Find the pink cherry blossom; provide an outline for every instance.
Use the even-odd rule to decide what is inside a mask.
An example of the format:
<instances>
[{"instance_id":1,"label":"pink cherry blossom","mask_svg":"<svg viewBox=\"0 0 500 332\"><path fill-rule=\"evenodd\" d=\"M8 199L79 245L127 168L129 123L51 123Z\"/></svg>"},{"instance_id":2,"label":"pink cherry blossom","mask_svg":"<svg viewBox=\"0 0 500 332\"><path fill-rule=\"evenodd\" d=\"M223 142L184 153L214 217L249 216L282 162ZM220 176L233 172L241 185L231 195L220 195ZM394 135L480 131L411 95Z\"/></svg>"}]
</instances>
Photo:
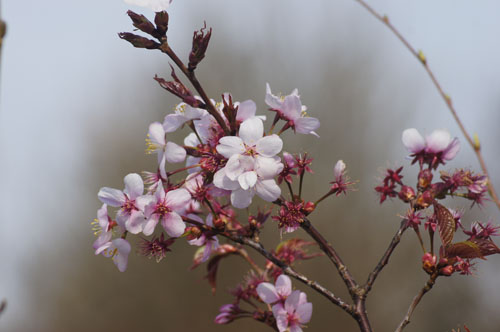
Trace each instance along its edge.
<instances>
[{"instance_id":1,"label":"pink cherry blossom","mask_svg":"<svg viewBox=\"0 0 500 332\"><path fill-rule=\"evenodd\" d=\"M97 219L95 219L93 224L97 223L93 229L98 238L94 241L93 246L94 249L97 250L102 246L111 240L113 234L112 230L115 226L119 228L119 234L123 233L123 227L117 226L116 222L112 220L108 214L107 205L103 204L101 208L97 212Z\"/></svg>"},{"instance_id":2,"label":"pink cherry blossom","mask_svg":"<svg viewBox=\"0 0 500 332\"><path fill-rule=\"evenodd\" d=\"M116 189L105 187L101 188L98 194L98 198L104 203L110 206L116 207L120 207L116 218L118 225L119 225L127 229L131 233L136 234L142 231L142 227L141 226L144 220L144 206L148 203L149 199L147 195L142 195L144 190L144 185L141 177L135 173L131 173L124 177L125 189L122 191Z\"/></svg>"},{"instance_id":3,"label":"pink cherry blossom","mask_svg":"<svg viewBox=\"0 0 500 332\"><path fill-rule=\"evenodd\" d=\"M184 188L172 190L165 192L161 183L159 183L155 195L148 204L144 208L146 220L143 225L143 233L148 236L152 234L157 225L160 221L167 234L172 237L179 237L184 233L185 225L179 213L182 213L189 203L191 199L189 192Z\"/></svg>"},{"instance_id":4,"label":"pink cherry blossom","mask_svg":"<svg viewBox=\"0 0 500 332\"><path fill-rule=\"evenodd\" d=\"M263 282L258 285L256 290L260 298L264 303L271 304L275 303L279 301L284 301L292 292L292 287L291 280L287 275L281 274L277 279L275 285L267 282Z\"/></svg>"},{"instance_id":5,"label":"pink cherry blossom","mask_svg":"<svg viewBox=\"0 0 500 332\"><path fill-rule=\"evenodd\" d=\"M307 295L304 293L297 290L288 296L284 303L277 303L272 307L272 311L275 318L277 326L280 332L288 331L293 332L302 332L302 326L310 321L312 314L312 303L307 302Z\"/></svg>"},{"instance_id":6,"label":"pink cherry blossom","mask_svg":"<svg viewBox=\"0 0 500 332\"><path fill-rule=\"evenodd\" d=\"M95 253L96 255L101 254L106 257L112 258L115 265L116 265L120 272L124 272L126 270L128 261L128 256L131 250L131 246L130 246L129 242L122 238L118 238L111 241L105 243L98 248Z\"/></svg>"},{"instance_id":7,"label":"pink cherry blossom","mask_svg":"<svg viewBox=\"0 0 500 332\"><path fill-rule=\"evenodd\" d=\"M296 88L291 94L284 97L279 97L272 94L271 89L268 83L266 83L266 96L265 100L267 104L272 110L277 112L280 117L288 122L288 126L293 128L295 132L303 134L311 134L318 137L320 136L315 132L320 126L320 121L316 118L306 116L307 107L303 106Z\"/></svg>"},{"instance_id":8,"label":"pink cherry blossom","mask_svg":"<svg viewBox=\"0 0 500 332\"><path fill-rule=\"evenodd\" d=\"M166 115L164 119L163 126L165 132L167 133L174 132L184 124L189 121L199 119L204 115L208 114L206 110L198 108L195 108L185 103L179 103L175 109L175 113Z\"/></svg>"},{"instance_id":9,"label":"pink cherry blossom","mask_svg":"<svg viewBox=\"0 0 500 332\"><path fill-rule=\"evenodd\" d=\"M148 136L149 138L145 140L148 146L146 153L152 153L156 152L158 156L158 163L161 176L165 178L167 177L165 171L165 162L176 163L184 161L186 157L186 150L182 147L172 142L166 142L165 137L166 133L163 126L158 122L153 122L149 127Z\"/></svg>"},{"instance_id":10,"label":"pink cherry blossom","mask_svg":"<svg viewBox=\"0 0 500 332\"><path fill-rule=\"evenodd\" d=\"M159 12L167 10L173 0L125 0L125 3L144 7L148 7L154 11Z\"/></svg>"}]
</instances>

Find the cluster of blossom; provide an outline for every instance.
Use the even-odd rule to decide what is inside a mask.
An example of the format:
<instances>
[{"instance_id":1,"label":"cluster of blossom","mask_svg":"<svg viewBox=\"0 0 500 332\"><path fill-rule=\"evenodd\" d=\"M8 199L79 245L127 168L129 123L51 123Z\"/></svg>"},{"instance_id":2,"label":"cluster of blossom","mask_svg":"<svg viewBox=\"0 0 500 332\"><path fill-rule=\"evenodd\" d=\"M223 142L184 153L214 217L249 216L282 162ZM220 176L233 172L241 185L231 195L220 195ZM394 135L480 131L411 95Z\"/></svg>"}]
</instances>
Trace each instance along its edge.
<instances>
[{"instance_id":1,"label":"cluster of blossom","mask_svg":"<svg viewBox=\"0 0 500 332\"><path fill-rule=\"evenodd\" d=\"M374 189L380 196L380 203L384 202L388 197L397 197L402 201L410 205L408 212L404 215L407 225L415 230L424 251L422 259L423 269L428 273L449 276L455 272L462 274L471 274L471 260L493 254L500 253L500 249L492 241L491 236L498 235L498 228L489 223L485 225L480 222L474 222L470 231L465 229L461 222L462 212L444 207L438 201L450 196L456 196L471 200L473 204L482 204L487 190L487 179L484 175L476 174L469 170L459 169L451 173L440 171L440 181L433 182L434 176L433 172L440 166L455 158L461 146L457 138L452 138L448 131L442 129L433 131L430 135L424 138L415 128L404 130L402 137L403 144L411 154L412 164L418 163L419 171L415 187L403 184L402 166L396 169L387 169L381 184ZM419 228L423 220L425 220L425 231L429 232L431 251L427 252L424 245ZM440 235L441 243L438 259L434 252L434 236L436 232ZM470 237L464 241L453 243L453 237L459 228L464 234ZM426 215L424 211L431 206L435 207L433 213Z\"/></svg>"},{"instance_id":2,"label":"cluster of blossom","mask_svg":"<svg viewBox=\"0 0 500 332\"><path fill-rule=\"evenodd\" d=\"M305 153L294 155L283 151L282 134L289 129L296 133L318 136L319 120L308 115L297 90L286 96L274 95L267 83L265 103L275 115L266 132L265 128L266 116L257 115L257 104L251 100L236 103L228 92L223 94L220 103L208 98L193 74L205 54L213 31L205 27L193 34L193 46L186 66L168 45L166 35L169 17L165 11L173 0L126 0L127 3L151 7L156 13L154 24L144 16L128 11L135 28L154 39L130 33L119 33L120 37L138 48L157 50L167 54L192 83L200 96L190 91L177 76L172 67L172 81L154 76L159 85L182 100L163 121L150 124L146 141L148 154L157 154L156 172L131 173L124 177L124 190L105 187L99 190L98 197L103 204L97 212L94 230L97 237L93 245L96 254L111 258L120 271L125 271L131 247L126 238L130 234L141 236L139 253L160 262L178 239L185 238L187 243L198 248L194 255L192 269L207 261L207 278L214 292L216 288L216 276L221 260L231 255L240 255L253 268L231 293L235 298L233 303L222 306L214 322L225 325L239 318L250 317L281 331L300 332L311 317L312 305L302 291L292 291L291 279L283 274L297 262L323 255L306 251L309 246L317 243L325 253L332 257L325 239L314 235L315 243L295 238L281 242L274 250L265 252L266 264L261 269L241 246L251 241L256 249L265 250L259 242L259 234L268 219L274 220L281 232L290 233L301 227L307 230L312 225L307 218L321 201L332 195L346 194L353 184L346 174L346 164L340 159L333 168L333 180L326 194L315 201L307 201L301 196L305 173L313 173L311 166L313 160ZM460 212L446 208L438 202L449 196L462 197L482 205L487 189L487 177L460 168L452 173L440 172L440 181L433 182L435 170L456 156L460 147L458 139L452 138L446 130L436 130L425 138L414 128L403 131L402 139L413 163L420 165L415 187L403 183L403 167L387 170L380 186L375 187L382 203L388 198L398 198L409 206L403 226L413 228L425 253L422 259L423 269L432 276L449 276L454 273L471 274L472 260L500 252L490 237L498 235L499 226L477 222L467 231L462 224ZM270 207L248 216L248 222L240 222L237 211L250 207L256 196L279 207L276 212ZM190 131L181 144L168 140L171 133L185 129ZM430 239L430 252L425 249L420 230L423 219ZM452 242L457 229L469 237L463 242ZM434 253L434 233L440 237L439 259ZM282 194L281 184L286 185L290 195ZM352 316L358 320L365 312L357 311ZM341 272L342 278L350 284L355 283ZM115 208L114 218L109 214L108 207ZM424 214L432 205L435 210L429 215ZM233 244L219 242L225 238L232 240ZM294 191L294 180L298 180L298 192ZM281 120L281 129L273 132ZM243 303L250 305L251 309L245 309ZM354 296L356 303L362 303Z\"/></svg>"}]
</instances>

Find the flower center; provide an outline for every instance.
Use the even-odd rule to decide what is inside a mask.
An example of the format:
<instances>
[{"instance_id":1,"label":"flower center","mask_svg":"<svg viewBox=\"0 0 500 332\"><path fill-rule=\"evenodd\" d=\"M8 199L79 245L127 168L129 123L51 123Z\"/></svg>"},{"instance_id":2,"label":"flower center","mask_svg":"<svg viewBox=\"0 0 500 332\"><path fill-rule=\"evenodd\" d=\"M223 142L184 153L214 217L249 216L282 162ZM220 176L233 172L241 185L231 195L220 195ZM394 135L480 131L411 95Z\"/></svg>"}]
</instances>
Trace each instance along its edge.
<instances>
[{"instance_id":1,"label":"flower center","mask_svg":"<svg viewBox=\"0 0 500 332\"><path fill-rule=\"evenodd\" d=\"M155 208L155 213L161 216L162 217L166 215L166 214L171 212L172 210L166 205L164 201L162 201L157 204Z\"/></svg>"}]
</instances>

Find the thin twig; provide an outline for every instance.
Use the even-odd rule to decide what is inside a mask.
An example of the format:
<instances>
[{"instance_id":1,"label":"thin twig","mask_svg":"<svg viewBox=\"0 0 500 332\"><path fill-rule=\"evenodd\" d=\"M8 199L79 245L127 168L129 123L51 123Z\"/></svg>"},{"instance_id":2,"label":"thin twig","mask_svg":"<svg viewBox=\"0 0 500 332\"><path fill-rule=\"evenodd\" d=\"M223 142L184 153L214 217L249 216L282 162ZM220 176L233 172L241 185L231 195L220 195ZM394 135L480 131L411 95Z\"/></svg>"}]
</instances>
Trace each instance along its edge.
<instances>
[{"instance_id":1,"label":"thin twig","mask_svg":"<svg viewBox=\"0 0 500 332\"><path fill-rule=\"evenodd\" d=\"M213 116L224 131L228 135L231 133L225 121L208 96L204 90L196 77L194 71L190 71L184 64L177 55L170 47L167 42L168 41L163 41L159 49L164 53L168 55L177 66L184 74L189 80L196 90L200 95L206 105L207 111Z\"/></svg>"},{"instance_id":2,"label":"thin twig","mask_svg":"<svg viewBox=\"0 0 500 332\"><path fill-rule=\"evenodd\" d=\"M406 218L401 223L400 227L394 236L389 246L381 259L377 265L374 269L369 275L366 283L364 286L365 292L365 296L371 289L376 279L385 266L388 264L389 259L396 247L399 243L403 234L408 227Z\"/></svg>"},{"instance_id":3,"label":"thin twig","mask_svg":"<svg viewBox=\"0 0 500 332\"><path fill-rule=\"evenodd\" d=\"M396 332L400 332L410 323L410 319L412 314L416 307L419 303L423 296L432 289L438 276L438 274L436 273L431 275L429 279L424 286L414 298L408 310L406 315L399 325L397 329L396 328Z\"/></svg>"},{"instance_id":4,"label":"thin twig","mask_svg":"<svg viewBox=\"0 0 500 332\"><path fill-rule=\"evenodd\" d=\"M500 200L491 181L484 159L481 152L481 147L479 141L476 136L474 140L469 133L468 133L459 117L449 95L445 93L441 85L430 68L424 55L416 50L389 21L388 17L382 15L377 12L363 0L355 0L365 8L372 15L390 29L393 33L418 60L423 66L437 90L443 99L463 134L469 144L473 149L480 164L482 171L488 180L487 184L490 196L500 210Z\"/></svg>"}]
</instances>

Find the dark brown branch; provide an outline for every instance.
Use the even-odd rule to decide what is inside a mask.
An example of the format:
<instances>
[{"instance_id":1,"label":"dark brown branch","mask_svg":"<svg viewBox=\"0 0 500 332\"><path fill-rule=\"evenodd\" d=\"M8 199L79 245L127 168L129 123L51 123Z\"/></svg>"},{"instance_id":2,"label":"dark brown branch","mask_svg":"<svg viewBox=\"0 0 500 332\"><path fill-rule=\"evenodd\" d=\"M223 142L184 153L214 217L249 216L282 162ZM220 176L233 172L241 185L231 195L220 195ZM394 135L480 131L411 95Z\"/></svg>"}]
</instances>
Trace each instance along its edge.
<instances>
[{"instance_id":1,"label":"dark brown branch","mask_svg":"<svg viewBox=\"0 0 500 332\"><path fill-rule=\"evenodd\" d=\"M251 247L264 257L283 270L284 273L300 281L316 291L328 299L329 301L338 306L352 316L357 317L352 306L344 301L333 293L315 281L309 279L304 275L297 272L276 257L270 252L265 249L262 244L243 236L222 231L213 228L209 228L205 225L195 220L183 217L184 221L215 233L224 237L234 242Z\"/></svg>"},{"instance_id":2,"label":"dark brown branch","mask_svg":"<svg viewBox=\"0 0 500 332\"><path fill-rule=\"evenodd\" d=\"M399 243L403 234L408 227L406 218L401 223L400 227L394 236L389 246L385 252L383 256L377 265L374 269L369 275L366 283L364 286L365 291L365 295L369 293L375 281L379 274L388 263L389 259L396 247Z\"/></svg>"},{"instance_id":3,"label":"dark brown branch","mask_svg":"<svg viewBox=\"0 0 500 332\"><path fill-rule=\"evenodd\" d=\"M405 317L404 318L401 322L396 330L396 332L400 332L410 323L410 319L412 314L416 307L419 303L423 296L432 289L438 276L437 274L432 274L429 279L425 285L414 298L409 308Z\"/></svg>"},{"instance_id":4,"label":"dark brown branch","mask_svg":"<svg viewBox=\"0 0 500 332\"><path fill-rule=\"evenodd\" d=\"M359 289L359 285L358 285L338 254L335 250L311 223L308 219L305 219L301 226L319 245L321 249L334 264L338 271L342 279L346 285L354 300L357 295L357 290Z\"/></svg>"},{"instance_id":5,"label":"dark brown branch","mask_svg":"<svg viewBox=\"0 0 500 332\"><path fill-rule=\"evenodd\" d=\"M215 106L210 99L204 90L196 77L194 71L190 71L184 64L176 54L170 47L167 42L168 41L163 41L159 49L164 53L168 55L177 66L184 74L189 80L196 90L200 95L206 105L207 111L213 116L224 131L226 135L230 135L230 131L225 121L217 110Z\"/></svg>"},{"instance_id":6,"label":"dark brown branch","mask_svg":"<svg viewBox=\"0 0 500 332\"><path fill-rule=\"evenodd\" d=\"M423 66L437 90L443 99L467 141L473 149L480 164L483 173L488 179L488 187L490 196L500 210L500 200L491 181L484 159L481 152L481 147L479 141L476 136L474 140L469 133L468 133L459 117L455 108L452 103L450 96L445 93L441 85L430 68L424 55L416 50L389 21L388 17L382 15L377 12L363 0L354 0L359 3L371 14L391 30L391 31L418 60Z\"/></svg>"}]
</instances>

